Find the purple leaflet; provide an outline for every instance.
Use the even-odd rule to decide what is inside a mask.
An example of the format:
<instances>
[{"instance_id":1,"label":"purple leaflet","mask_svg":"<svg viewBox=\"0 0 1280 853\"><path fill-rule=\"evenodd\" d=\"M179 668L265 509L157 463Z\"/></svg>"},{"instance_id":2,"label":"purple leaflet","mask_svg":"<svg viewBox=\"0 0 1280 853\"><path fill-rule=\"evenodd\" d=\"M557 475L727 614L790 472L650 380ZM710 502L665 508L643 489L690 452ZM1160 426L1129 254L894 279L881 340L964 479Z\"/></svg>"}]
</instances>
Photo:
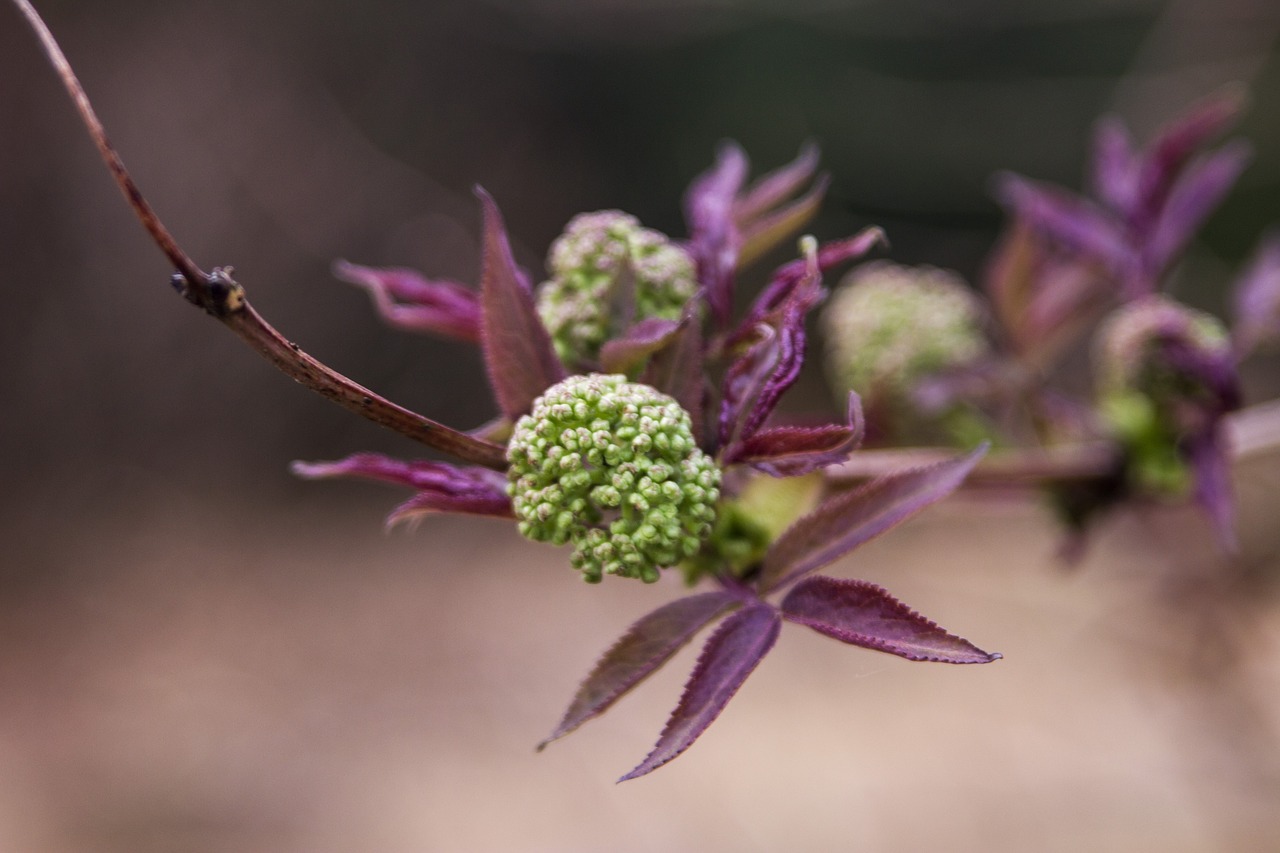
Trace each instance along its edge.
<instances>
[{"instance_id":1,"label":"purple leaflet","mask_svg":"<svg viewBox=\"0 0 1280 853\"><path fill-rule=\"evenodd\" d=\"M705 289L707 302L716 321L721 324L727 323L732 309L732 284L739 246L739 239L733 217L734 203L746 179L748 163L745 153L736 145L728 143L720 146L713 167L695 179L686 194L684 205L686 221L690 230L689 249L697 265L699 281Z\"/></svg>"},{"instance_id":2,"label":"purple leaflet","mask_svg":"<svg viewBox=\"0 0 1280 853\"><path fill-rule=\"evenodd\" d=\"M781 621L779 612L770 604L756 603L729 617L707 641L677 707L672 713L656 745L642 763L621 778L619 782L631 780L647 774L675 758L688 748L720 714L726 705L776 641Z\"/></svg>"},{"instance_id":3,"label":"purple leaflet","mask_svg":"<svg viewBox=\"0 0 1280 853\"><path fill-rule=\"evenodd\" d=\"M600 351L600 364L603 372L629 374L636 368L641 366L652 355L669 344L674 338L680 326L679 321L653 317L649 317L630 327L621 336L605 342Z\"/></svg>"},{"instance_id":4,"label":"purple leaflet","mask_svg":"<svg viewBox=\"0 0 1280 853\"><path fill-rule=\"evenodd\" d=\"M477 293L453 281L427 279L416 271L402 268L372 268L338 260L333 267L335 277L367 289L379 312L391 325L414 331L435 333L474 343L479 342L481 314Z\"/></svg>"},{"instance_id":5,"label":"purple leaflet","mask_svg":"<svg viewBox=\"0 0 1280 853\"><path fill-rule=\"evenodd\" d=\"M536 747L539 751L605 711L615 702L663 665L697 633L741 599L723 590L689 596L667 604L635 622L597 663L580 687L563 718L553 733Z\"/></svg>"},{"instance_id":6,"label":"purple leaflet","mask_svg":"<svg viewBox=\"0 0 1280 853\"><path fill-rule=\"evenodd\" d=\"M957 488L987 450L985 443L971 454L931 465L879 477L851 491L834 495L812 512L799 519L774 542L765 557L758 586L762 594L785 585L834 561L846 553L946 497Z\"/></svg>"},{"instance_id":7,"label":"purple leaflet","mask_svg":"<svg viewBox=\"0 0 1280 853\"><path fill-rule=\"evenodd\" d=\"M1095 257L1115 270L1126 270L1132 262L1130 251L1124 241L1117 223L1111 216L1090 202L1058 189L1040 184L1017 175L1007 173L998 177L997 194L1000 200L1023 219L1069 247Z\"/></svg>"},{"instance_id":8,"label":"purple leaflet","mask_svg":"<svg viewBox=\"0 0 1280 853\"><path fill-rule=\"evenodd\" d=\"M741 229L740 248L736 266L740 268L747 266L803 227L819 210L830 181L825 175L818 178L813 187L801 197L786 206L751 219L738 222Z\"/></svg>"},{"instance_id":9,"label":"purple leaflet","mask_svg":"<svg viewBox=\"0 0 1280 853\"><path fill-rule=\"evenodd\" d=\"M776 270L770 282L761 292L752 305L730 341L734 343L749 336L753 328L786 301L799 283L804 280L808 265L807 259L802 257L787 263ZM817 250L817 265L820 272L825 272L834 267L860 257L876 245L887 245L887 239L883 230L877 227L869 227L855 235L841 240L821 244Z\"/></svg>"},{"instance_id":10,"label":"purple leaflet","mask_svg":"<svg viewBox=\"0 0 1280 853\"><path fill-rule=\"evenodd\" d=\"M506 478L502 473L479 467L461 467L439 462L418 460L404 461L372 453L361 453L333 462L294 462L290 468L295 475L309 479L337 477L355 477L406 486L419 490L418 494L394 510L388 518L388 525L393 525L408 518L432 512L450 512L507 518L513 517L510 500L505 492Z\"/></svg>"},{"instance_id":11,"label":"purple leaflet","mask_svg":"<svg viewBox=\"0 0 1280 853\"><path fill-rule=\"evenodd\" d=\"M1253 259L1235 287L1233 303L1233 343L1237 358L1241 358L1263 341L1280 333L1280 231L1275 231L1264 237L1255 251Z\"/></svg>"},{"instance_id":12,"label":"purple leaflet","mask_svg":"<svg viewBox=\"0 0 1280 853\"><path fill-rule=\"evenodd\" d=\"M987 653L965 640L949 633L912 610L879 586L862 580L838 579L818 576L804 579L790 591L781 604L784 618L846 643L899 656L914 661L927 661L957 664L989 663L1002 657L999 653Z\"/></svg>"},{"instance_id":13,"label":"purple leaflet","mask_svg":"<svg viewBox=\"0 0 1280 853\"><path fill-rule=\"evenodd\" d=\"M721 447L728 448L754 434L774 410L781 396L796 380L804 360L805 348L804 320L809 310L821 301L823 294L815 249L810 240L805 259L806 271L780 304L755 327L756 338L729 367L724 380L719 429Z\"/></svg>"},{"instance_id":14,"label":"purple leaflet","mask_svg":"<svg viewBox=\"0 0 1280 853\"><path fill-rule=\"evenodd\" d=\"M1169 192L1166 203L1162 206L1145 249L1148 270L1154 277L1182 251L1188 241L1234 185L1253 155L1250 146L1242 140L1237 140L1189 165Z\"/></svg>"},{"instance_id":15,"label":"purple leaflet","mask_svg":"<svg viewBox=\"0 0 1280 853\"><path fill-rule=\"evenodd\" d=\"M847 425L831 424L815 427L779 427L758 431L737 445L732 455L725 459L726 463L744 463L775 477L787 477L800 476L846 460L848 456L860 443L865 433L865 422L860 401L856 393L850 392Z\"/></svg>"},{"instance_id":16,"label":"purple leaflet","mask_svg":"<svg viewBox=\"0 0 1280 853\"><path fill-rule=\"evenodd\" d=\"M739 222L749 221L763 215L795 194L815 173L819 157L819 149L813 142L804 144L795 160L760 178L735 202L732 213L735 220Z\"/></svg>"},{"instance_id":17,"label":"purple leaflet","mask_svg":"<svg viewBox=\"0 0 1280 853\"><path fill-rule=\"evenodd\" d=\"M1098 123L1095 133L1092 177L1095 195L1114 211L1123 212L1132 209L1137 194L1137 157L1133 141L1124 125L1116 117L1106 117Z\"/></svg>"},{"instance_id":18,"label":"purple leaflet","mask_svg":"<svg viewBox=\"0 0 1280 853\"><path fill-rule=\"evenodd\" d=\"M1233 554L1238 551L1238 542L1235 531L1235 505L1230 480L1230 465L1224 444L1223 431L1220 423L1216 423L1190 441L1186 451L1194 479L1194 496L1208 516L1222 546L1227 552Z\"/></svg>"},{"instance_id":19,"label":"purple leaflet","mask_svg":"<svg viewBox=\"0 0 1280 853\"><path fill-rule=\"evenodd\" d=\"M493 200L481 187L474 190L483 205L484 239L481 283L482 325L482 344L490 382L502 412L513 420L531 409L533 402L541 393L564 377L564 369L555 353L549 336L536 311L530 286L515 265L500 212Z\"/></svg>"},{"instance_id":20,"label":"purple leaflet","mask_svg":"<svg viewBox=\"0 0 1280 853\"><path fill-rule=\"evenodd\" d=\"M1135 206L1126 211L1133 226L1140 229L1147 227L1162 208L1186 162L1204 145L1234 123L1245 103L1241 90L1229 90L1208 98L1192 107L1161 130L1142 154Z\"/></svg>"}]
</instances>

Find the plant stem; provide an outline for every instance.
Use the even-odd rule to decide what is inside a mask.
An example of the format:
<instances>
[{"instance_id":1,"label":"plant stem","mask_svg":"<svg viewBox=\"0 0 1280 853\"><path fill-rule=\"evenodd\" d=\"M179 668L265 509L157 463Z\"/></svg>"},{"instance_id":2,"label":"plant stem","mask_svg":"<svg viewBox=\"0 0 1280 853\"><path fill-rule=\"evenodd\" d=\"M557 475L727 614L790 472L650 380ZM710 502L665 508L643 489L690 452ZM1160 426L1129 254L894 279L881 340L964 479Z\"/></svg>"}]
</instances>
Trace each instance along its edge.
<instances>
[{"instance_id":1,"label":"plant stem","mask_svg":"<svg viewBox=\"0 0 1280 853\"><path fill-rule=\"evenodd\" d=\"M40 40L45 53L73 101L87 131L134 214L155 243L177 271L173 279L174 286L188 300L216 318L286 375L330 400L378 424L462 460L500 470L506 467L504 448L499 445L442 425L389 401L311 357L273 328L247 301L243 288L231 278L230 268L217 268L207 274L185 253L142 194L106 135L105 129L59 45L29 0L12 0Z\"/></svg>"},{"instance_id":2,"label":"plant stem","mask_svg":"<svg viewBox=\"0 0 1280 853\"><path fill-rule=\"evenodd\" d=\"M980 462L966 479L963 487L1018 486L1036 486L1072 481L1097 479L1114 474L1118 450L1111 442L1097 441L1037 449L1009 449L993 451ZM955 457L956 450L944 448L897 448L857 451L848 462L824 470L827 480L835 485L848 485L910 468L937 463ZM1255 405L1229 414L1225 419L1226 442L1233 459L1244 459L1280 449L1280 400Z\"/></svg>"}]
</instances>

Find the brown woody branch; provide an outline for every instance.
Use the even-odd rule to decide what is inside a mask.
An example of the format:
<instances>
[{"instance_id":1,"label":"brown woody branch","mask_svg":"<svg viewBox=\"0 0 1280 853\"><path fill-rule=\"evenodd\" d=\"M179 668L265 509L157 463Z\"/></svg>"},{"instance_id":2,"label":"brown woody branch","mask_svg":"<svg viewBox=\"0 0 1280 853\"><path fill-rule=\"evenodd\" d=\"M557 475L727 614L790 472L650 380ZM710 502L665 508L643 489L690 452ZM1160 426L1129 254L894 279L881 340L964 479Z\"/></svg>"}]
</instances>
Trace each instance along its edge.
<instances>
[{"instance_id":1,"label":"brown woody branch","mask_svg":"<svg viewBox=\"0 0 1280 853\"><path fill-rule=\"evenodd\" d=\"M29 0L12 0L41 41L45 53L61 79L99 153L138 220L177 271L173 278L173 284L185 298L219 320L286 375L334 402L378 424L462 460L497 469L505 468L504 449L499 445L453 429L392 403L311 357L273 328L248 302L243 288L231 278L230 268L217 268L207 274L185 253L142 194L106 135L104 128L62 50Z\"/></svg>"}]
</instances>

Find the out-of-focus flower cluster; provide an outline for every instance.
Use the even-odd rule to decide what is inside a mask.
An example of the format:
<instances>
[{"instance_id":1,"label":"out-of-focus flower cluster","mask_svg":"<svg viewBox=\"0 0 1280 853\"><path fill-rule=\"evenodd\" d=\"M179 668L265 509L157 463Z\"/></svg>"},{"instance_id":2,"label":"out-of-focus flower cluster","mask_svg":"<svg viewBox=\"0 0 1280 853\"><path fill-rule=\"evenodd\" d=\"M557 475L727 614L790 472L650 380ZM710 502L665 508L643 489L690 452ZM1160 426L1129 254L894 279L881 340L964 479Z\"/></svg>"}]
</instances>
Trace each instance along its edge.
<instances>
[{"instance_id":1,"label":"out-of-focus flower cluster","mask_svg":"<svg viewBox=\"0 0 1280 853\"><path fill-rule=\"evenodd\" d=\"M881 263L866 264L850 274L827 308L829 370L839 394L853 389L866 399L870 442L909 446L923 437L966 444L983 435L1000 445L1051 448L1067 443L1104 442L1114 447L1113 473L1096 482L1049 484L1065 519L1078 535L1089 521L1118 506L1195 498L1228 548L1235 542L1223 419L1241 405L1236 365L1253 347L1280 330L1280 237L1266 238L1236 288L1234 328L1161 292L1177 277L1179 257L1246 167L1251 151L1241 140L1210 147L1239 114L1243 100L1232 91L1199 103L1164 128L1140 151L1117 119L1105 119L1097 128L1090 199L1013 175L1000 176L997 193L1010 214L1009 225L990 262L985 283L989 309L954 276L927 268L892 268L892 285ZM1079 341L1092 335L1094 398L1075 398L1058 387L1058 366Z\"/></svg>"}]
</instances>

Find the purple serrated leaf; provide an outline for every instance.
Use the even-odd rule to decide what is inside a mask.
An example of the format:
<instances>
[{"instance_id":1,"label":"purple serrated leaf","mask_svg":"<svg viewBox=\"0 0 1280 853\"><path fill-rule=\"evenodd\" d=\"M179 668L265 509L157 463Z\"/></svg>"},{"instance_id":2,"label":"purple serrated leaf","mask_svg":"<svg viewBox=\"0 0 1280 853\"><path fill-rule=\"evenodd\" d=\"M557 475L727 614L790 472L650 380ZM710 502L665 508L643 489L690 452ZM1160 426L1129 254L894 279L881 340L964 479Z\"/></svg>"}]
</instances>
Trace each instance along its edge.
<instances>
[{"instance_id":1,"label":"purple serrated leaf","mask_svg":"<svg viewBox=\"0 0 1280 853\"><path fill-rule=\"evenodd\" d=\"M358 453L340 460L329 462L312 462L294 461L290 470L297 476L309 479L319 479L337 477L354 477L407 486L418 489L434 489L458 491L504 489L506 481L505 475L497 471L478 467L460 467L445 463L423 460L401 460L374 453Z\"/></svg>"},{"instance_id":2,"label":"purple serrated leaf","mask_svg":"<svg viewBox=\"0 0 1280 853\"><path fill-rule=\"evenodd\" d=\"M1136 207L1130 211L1130 218L1135 227L1143 228L1163 206L1186 162L1207 143L1220 134L1235 121L1245 104L1242 90L1231 89L1214 95L1193 106L1158 132L1142 154L1139 170Z\"/></svg>"},{"instance_id":3,"label":"purple serrated leaf","mask_svg":"<svg viewBox=\"0 0 1280 853\"><path fill-rule=\"evenodd\" d=\"M818 178L811 190L790 204L742 223L737 265L739 269L748 266L764 254L801 229L819 210L829 184L829 180L825 175Z\"/></svg>"},{"instance_id":4,"label":"purple serrated leaf","mask_svg":"<svg viewBox=\"0 0 1280 853\"><path fill-rule=\"evenodd\" d=\"M707 641L677 707L672 713L656 745L642 763L621 778L619 782L631 780L647 774L675 758L687 749L721 713L726 705L777 640L781 620L779 612L771 605L758 602L729 617Z\"/></svg>"},{"instance_id":5,"label":"purple serrated leaf","mask_svg":"<svg viewBox=\"0 0 1280 853\"><path fill-rule=\"evenodd\" d=\"M815 248L811 244L807 250L805 274L788 293L784 301L758 324L755 330L756 338L730 366L724 379L719 434L721 447L733 452L733 445L748 438L760 428L777 406L781 396L797 379L804 360L806 345L804 325L806 315L824 296Z\"/></svg>"},{"instance_id":6,"label":"purple serrated leaf","mask_svg":"<svg viewBox=\"0 0 1280 853\"><path fill-rule=\"evenodd\" d=\"M1149 275L1156 276L1181 253L1190 239L1232 188L1252 157L1251 147L1242 140L1237 140L1189 165L1170 191L1154 225L1145 250Z\"/></svg>"},{"instance_id":7,"label":"purple serrated leaf","mask_svg":"<svg viewBox=\"0 0 1280 853\"><path fill-rule=\"evenodd\" d=\"M757 179L751 186L734 204L733 214L736 221L744 223L764 214L795 194L815 173L819 157L819 150L816 144L808 142L801 149L797 157L791 162Z\"/></svg>"},{"instance_id":8,"label":"purple serrated leaf","mask_svg":"<svg viewBox=\"0 0 1280 853\"><path fill-rule=\"evenodd\" d=\"M359 286L367 290L380 314L391 325L413 331L434 333L474 343L479 341L481 313L478 294L457 282L427 278L413 270L402 268L377 268L362 266L338 260L332 268L337 278Z\"/></svg>"},{"instance_id":9,"label":"purple serrated leaf","mask_svg":"<svg viewBox=\"0 0 1280 853\"><path fill-rule=\"evenodd\" d=\"M969 455L877 478L851 491L832 496L808 515L801 517L774 542L765 557L758 584L762 594L785 585L832 562L851 550L890 529L947 496L957 488L988 449L985 444Z\"/></svg>"},{"instance_id":10,"label":"purple serrated leaf","mask_svg":"<svg viewBox=\"0 0 1280 853\"><path fill-rule=\"evenodd\" d=\"M600 351L600 363L602 372L627 374L641 365L654 354L671 343L680 327L680 321L651 317L642 320L629 328L620 336L604 343Z\"/></svg>"},{"instance_id":11,"label":"purple serrated leaf","mask_svg":"<svg viewBox=\"0 0 1280 853\"><path fill-rule=\"evenodd\" d=\"M388 527L412 517L435 512L449 512L506 518L513 518L513 510L505 489L506 479L502 473L481 467L460 467L444 463L422 460L400 460L373 453L362 453L332 462L294 462L290 468L295 475L309 479L351 477L401 485L419 490L418 494L393 510L387 521Z\"/></svg>"},{"instance_id":12,"label":"purple serrated leaf","mask_svg":"<svg viewBox=\"0 0 1280 853\"><path fill-rule=\"evenodd\" d=\"M783 617L840 641L868 649L890 653L910 660L962 664L988 663L1003 657L998 653L987 653L966 640L951 634L905 605L879 586L862 580L840 579L819 576L804 579L790 591L781 604Z\"/></svg>"},{"instance_id":13,"label":"purple serrated leaf","mask_svg":"<svg viewBox=\"0 0 1280 853\"><path fill-rule=\"evenodd\" d=\"M859 397L851 391L849 401L847 425L831 424L814 427L778 427L758 431L737 445L731 456L724 460L726 464L736 463L747 464L774 477L787 477L800 476L845 461L861 441L865 433L865 422Z\"/></svg>"},{"instance_id":14,"label":"purple serrated leaf","mask_svg":"<svg viewBox=\"0 0 1280 853\"><path fill-rule=\"evenodd\" d=\"M1235 530L1235 503L1230 481L1230 462L1224 445L1223 430L1220 423L1216 423L1191 440L1187 453L1194 479L1194 498L1206 513L1222 547L1229 554L1238 553L1239 545Z\"/></svg>"},{"instance_id":15,"label":"purple serrated leaf","mask_svg":"<svg viewBox=\"0 0 1280 853\"><path fill-rule=\"evenodd\" d=\"M556 355L549 336L536 311L531 289L516 267L500 212L493 200L481 187L475 190L483 206L484 238L481 289L483 351L491 385L503 414L513 419L529 411L535 399L549 387L564 378L564 368Z\"/></svg>"},{"instance_id":16,"label":"purple serrated leaf","mask_svg":"<svg viewBox=\"0 0 1280 853\"><path fill-rule=\"evenodd\" d=\"M1106 117L1099 122L1095 131L1092 178L1095 194L1114 211L1123 215L1132 209L1136 197L1138 176L1136 151L1132 138L1122 123L1116 117Z\"/></svg>"},{"instance_id":17,"label":"purple serrated leaf","mask_svg":"<svg viewBox=\"0 0 1280 853\"><path fill-rule=\"evenodd\" d=\"M749 336L753 327L762 321L788 299L796 287L805 279L808 263L806 258L801 257L785 264L776 270L768 285L763 289L752 305L730 342L734 343ZM818 245L817 264L819 272L824 273L836 266L861 257L877 245L887 245L887 237L880 227L869 227L851 237Z\"/></svg>"},{"instance_id":18,"label":"purple serrated leaf","mask_svg":"<svg viewBox=\"0 0 1280 853\"><path fill-rule=\"evenodd\" d=\"M603 713L619 699L663 665L692 639L694 635L741 600L725 590L689 596L667 604L637 621L602 657L584 681L555 731L537 746L538 751Z\"/></svg>"},{"instance_id":19,"label":"purple serrated leaf","mask_svg":"<svg viewBox=\"0 0 1280 853\"><path fill-rule=\"evenodd\" d=\"M452 494L440 492L423 491L397 506L388 516L385 523L387 528L431 514L448 513L507 519L514 519L515 515L510 498L504 493L466 493Z\"/></svg>"},{"instance_id":20,"label":"purple serrated leaf","mask_svg":"<svg viewBox=\"0 0 1280 853\"><path fill-rule=\"evenodd\" d=\"M739 239L733 216L733 207L746 179L748 163L745 153L736 144L726 143L719 148L713 167L694 180L686 194L684 202L686 221L690 231L689 249L696 262L699 281L704 289L707 302L716 321L721 324L726 323L732 310L733 271L736 267Z\"/></svg>"},{"instance_id":21,"label":"purple serrated leaf","mask_svg":"<svg viewBox=\"0 0 1280 853\"><path fill-rule=\"evenodd\" d=\"M1237 358L1242 358L1261 342L1280 335L1280 229L1265 236L1256 249L1252 260L1235 287L1233 302L1233 345Z\"/></svg>"},{"instance_id":22,"label":"purple serrated leaf","mask_svg":"<svg viewBox=\"0 0 1280 853\"><path fill-rule=\"evenodd\" d=\"M1131 262L1131 252L1124 240L1116 221L1092 203L1058 189L1034 182L1017 175L1007 173L997 178L997 195L1000 201L1017 213L1022 219L1066 246L1089 255L1117 270L1127 269Z\"/></svg>"}]
</instances>

